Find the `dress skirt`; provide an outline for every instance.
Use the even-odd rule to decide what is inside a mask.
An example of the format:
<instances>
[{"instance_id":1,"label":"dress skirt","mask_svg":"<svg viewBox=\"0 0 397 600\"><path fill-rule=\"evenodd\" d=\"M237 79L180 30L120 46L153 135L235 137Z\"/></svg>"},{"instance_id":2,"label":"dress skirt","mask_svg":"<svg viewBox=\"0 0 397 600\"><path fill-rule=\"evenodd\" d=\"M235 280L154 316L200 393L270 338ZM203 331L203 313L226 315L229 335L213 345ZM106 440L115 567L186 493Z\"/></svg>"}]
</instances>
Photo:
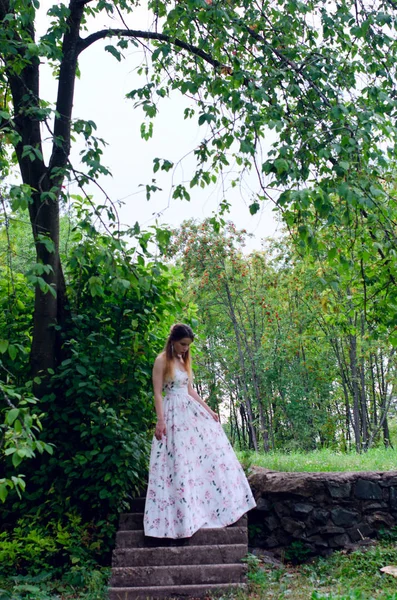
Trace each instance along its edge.
<instances>
[{"instance_id":1,"label":"dress skirt","mask_svg":"<svg viewBox=\"0 0 397 600\"><path fill-rule=\"evenodd\" d=\"M178 538L191 537L199 528L215 528L227 526L235 522L244 514L255 506L255 501L245 474L220 424L193 398L187 393L187 389L177 389L168 391L164 399L164 417L166 425L166 435L160 440L153 438L150 461L149 479L144 518L145 535L162 538Z\"/></svg>"}]
</instances>

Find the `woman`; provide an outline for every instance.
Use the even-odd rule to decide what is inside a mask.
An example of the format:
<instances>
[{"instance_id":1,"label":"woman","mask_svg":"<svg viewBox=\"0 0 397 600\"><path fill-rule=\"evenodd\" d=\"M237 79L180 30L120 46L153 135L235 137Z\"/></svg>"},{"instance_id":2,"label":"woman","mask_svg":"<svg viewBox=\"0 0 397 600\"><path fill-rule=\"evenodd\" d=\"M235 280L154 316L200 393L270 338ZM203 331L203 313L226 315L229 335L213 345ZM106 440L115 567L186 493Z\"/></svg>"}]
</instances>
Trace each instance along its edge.
<instances>
[{"instance_id":1,"label":"woman","mask_svg":"<svg viewBox=\"0 0 397 600\"><path fill-rule=\"evenodd\" d=\"M189 537L201 528L223 527L233 523L256 504L242 468L219 422L219 417L200 397L192 387L192 376L190 350L194 335L190 327L183 324L175 324L171 329L164 351L156 358L153 369L153 382L157 422L151 450L148 490L146 500L144 520L145 535L162 538L174 538Z\"/></svg>"}]
</instances>

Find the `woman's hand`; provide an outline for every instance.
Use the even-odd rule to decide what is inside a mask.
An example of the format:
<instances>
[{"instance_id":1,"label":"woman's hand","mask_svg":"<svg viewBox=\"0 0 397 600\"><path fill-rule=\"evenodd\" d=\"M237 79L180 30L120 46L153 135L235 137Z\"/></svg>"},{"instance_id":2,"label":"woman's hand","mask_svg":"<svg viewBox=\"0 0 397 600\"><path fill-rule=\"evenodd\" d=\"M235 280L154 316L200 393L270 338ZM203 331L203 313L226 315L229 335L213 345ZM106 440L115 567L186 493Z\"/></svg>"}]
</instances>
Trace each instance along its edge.
<instances>
[{"instance_id":1,"label":"woman's hand","mask_svg":"<svg viewBox=\"0 0 397 600\"><path fill-rule=\"evenodd\" d=\"M156 425L155 432L155 436L157 440L161 440L164 434L165 437L166 433L166 428L165 421L163 420L158 420Z\"/></svg>"},{"instance_id":2,"label":"woman's hand","mask_svg":"<svg viewBox=\"0 0 397 600\"><path fill-rule=\"evenodd\" d=\"M207 408L207 409L209 413L214 419L214 420L218 422L220 421L219 416L217 413L208 407Z\"/></svg>"}]
</instances>

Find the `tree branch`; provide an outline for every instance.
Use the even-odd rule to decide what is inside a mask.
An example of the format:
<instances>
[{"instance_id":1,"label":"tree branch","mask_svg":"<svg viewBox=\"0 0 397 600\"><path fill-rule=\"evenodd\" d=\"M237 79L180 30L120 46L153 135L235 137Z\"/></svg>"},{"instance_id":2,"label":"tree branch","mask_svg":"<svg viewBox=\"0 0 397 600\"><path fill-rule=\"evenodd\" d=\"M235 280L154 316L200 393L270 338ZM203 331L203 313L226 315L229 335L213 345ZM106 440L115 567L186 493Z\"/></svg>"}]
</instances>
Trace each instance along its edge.
<instances>
[{"instance_id":1,"label":"tree branch","mask_svg":"<svg viewBox=\"0 0 397 600\"><path fill-rule=\"evenodd\" d=\"M78 53L80 53L96 41L110 37L125 37L140 38L159 41L168 43L185 50L201 58L211 65L215 68L226 67L221 62L215 59L208 53L193 45L178 39L173 39L169 36L161 33L138 30L120 29L104 29L96 32L83 39L80 38L78 46Z\"/></svg>"}]
</instances>

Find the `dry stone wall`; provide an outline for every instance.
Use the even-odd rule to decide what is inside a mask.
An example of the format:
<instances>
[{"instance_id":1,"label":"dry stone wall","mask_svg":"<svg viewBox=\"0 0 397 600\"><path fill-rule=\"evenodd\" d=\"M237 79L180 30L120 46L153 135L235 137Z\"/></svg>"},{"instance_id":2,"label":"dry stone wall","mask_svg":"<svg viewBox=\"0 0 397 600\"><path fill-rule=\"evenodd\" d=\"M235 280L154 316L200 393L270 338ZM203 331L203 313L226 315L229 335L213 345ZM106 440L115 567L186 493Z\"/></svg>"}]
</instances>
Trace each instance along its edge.
<instances>
[{"instance_id":1,"label":"dry stone wall","mask_svg":"<svg viewBox=\"0 0 397 600\"><path fill-rule=\"evenodd\" d=\"M257 507L249 512L249 528L252 546L272 551L275 555L283 555L288 548L299 548L308 555L326 555L336 549L349 548L377 535L380 529L389 530L397 525L397 471L381 472L363 472L293 473L277 472L255 467L248 477L257 502Z\"/></svg>"}]
</instances>

